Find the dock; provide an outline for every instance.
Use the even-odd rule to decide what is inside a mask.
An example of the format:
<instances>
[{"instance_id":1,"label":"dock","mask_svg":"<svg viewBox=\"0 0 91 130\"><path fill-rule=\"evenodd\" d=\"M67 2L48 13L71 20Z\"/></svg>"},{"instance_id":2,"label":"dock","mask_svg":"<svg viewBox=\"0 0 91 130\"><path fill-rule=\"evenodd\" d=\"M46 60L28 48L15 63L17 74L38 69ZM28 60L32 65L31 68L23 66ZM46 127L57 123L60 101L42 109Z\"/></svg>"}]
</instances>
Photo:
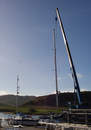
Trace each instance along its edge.
<instances>
[{"instance_id":1,"label":"dock","mask_svg":"<svg viewBox=\"0 0 91 130\"><path fill-rule=\"evenodd\" d=\"M15 125L11 124L13 125L4 125L6 126L2 125L0 126L0 130L91 130L91 117L89 120L89 116L91 116L91 109L69 109L66 113L65 119L67 120L64 122L61 121L61 123L56 123L52 121L50 122L42 122L44 121L38 122L40 124L31 126ZM71 118L74 117L76 118Z\"/></svg>"},{"instance_id":2,"label":"dock","mask_svg":"<svg viewBox=\"0 0 91 130\"><path fill-rule=\"evenodd\" d=\"M0 128L0 130L45 130L45 127L37 126L38 127L31 126L25 127L27 126L21 127L15 127L10 125L8 126L4 126Z\"/></svg>"},{"instance_id":3,"label":"dock","mask_svg":"<svg viewBox=\"0 0 91 130\"><path fill-rule=\"evenodd\" d=\"M91 130L91 127L89 127L85 125L74 124L60 123L59 124L55 123L47 123L44 128L44 126L42 127L43 126L32 127L34 126L30 127L30 126L28 127L24 126L23 128L17 127L19 128L16 128L12 126L5 126L1 128L0 129L1 130Z\"/></svg>"},{"instance_id":4,"label":"dock","mask_svg":"<svg viewBox=\"0 0 91 130\"><path fill-rule=\"evenodd\" d=\"M44 125L45 124L45 130L91 130L91 126L84 125L78 124L65 123L44 123L42 124L41 122L41 125Z\"/></svg>"},{"instance_id":5,"label":"dock","mask_svg":"<svg viewBox=\"0 0 91 130\"><path fill-rule=\"evenodd\" d=\"M23 126L19 125L13 126L15 125L2 126L0 129L1 130L91 130L91 126L79 124L65 123L49 123L43 122L45 123L41 122L40 121L40 126Z\"/></svg>"}]
</instances>

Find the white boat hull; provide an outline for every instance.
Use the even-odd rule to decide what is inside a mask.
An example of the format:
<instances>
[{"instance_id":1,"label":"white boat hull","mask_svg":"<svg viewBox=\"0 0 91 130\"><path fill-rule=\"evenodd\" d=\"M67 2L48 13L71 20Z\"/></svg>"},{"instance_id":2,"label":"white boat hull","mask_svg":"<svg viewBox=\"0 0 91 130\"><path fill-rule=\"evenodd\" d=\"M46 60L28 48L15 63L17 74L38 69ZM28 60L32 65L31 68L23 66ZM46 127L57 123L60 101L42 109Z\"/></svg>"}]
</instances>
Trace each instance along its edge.
<instances>
[{"instance_id":1,"label":"white boat hull","mask_svg":"<svg viewBox=\"0 0 91 130\"><path fill-rule=\"evenodd\" d=\"M14 120L14 125L20 125L29 126L33 126L37 125L38 121L34 120L29 119L31 120L27 119L22 119L18 120L20 119L16 120L18 119Z\"/></svg>"}]
</instances>

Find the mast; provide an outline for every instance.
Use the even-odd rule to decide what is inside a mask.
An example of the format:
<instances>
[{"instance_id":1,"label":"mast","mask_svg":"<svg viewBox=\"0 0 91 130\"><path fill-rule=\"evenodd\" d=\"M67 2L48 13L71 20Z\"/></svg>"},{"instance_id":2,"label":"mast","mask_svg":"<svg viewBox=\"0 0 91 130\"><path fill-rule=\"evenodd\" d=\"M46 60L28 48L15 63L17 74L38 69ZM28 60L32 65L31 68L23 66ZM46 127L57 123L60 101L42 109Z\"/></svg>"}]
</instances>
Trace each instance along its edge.
<instances>
[{"instance_id":1,"label":"mast","mask_svg":"<svg viewBox=\"0 0 91 130\"><path fill-rule=\"evenodd\" d=\"M76 90L77 94L79 104L83 103L82 102L82 97L81 96L80 89L77 77L75 69L71 55L69 47L65 33L62 22L58 9L59 8L56 8L56 12L58 17L60 26L62 33L65 45L67 51L68 57L70 63L72 74L72 76L74 84L74 95Z\"/></svg>"},{"instance_id":2,"label":"mast","mask_svg":"<svg viewBox=\"0 0 91 130\"><path fill-rule=\"evenodd\" d=\"M56 52L55 39L55 30L53 28L53 35L54 47L54 55L55 67L55 76L56 88L56 105L58 108L58 89L57 76L57 70L56 57Z\"/></svg>"},{"instance_id":3,"label":"mast","mask_svg":"<svg viewBox=\"0 0 91 130\"><path fill-rule=\"evenodd\" d=\"M21 87L18 86L19 78L17 74L17 89L16 102L16 113L18 113L18 100L19 88Z\"/></svg>"}]
</instances>

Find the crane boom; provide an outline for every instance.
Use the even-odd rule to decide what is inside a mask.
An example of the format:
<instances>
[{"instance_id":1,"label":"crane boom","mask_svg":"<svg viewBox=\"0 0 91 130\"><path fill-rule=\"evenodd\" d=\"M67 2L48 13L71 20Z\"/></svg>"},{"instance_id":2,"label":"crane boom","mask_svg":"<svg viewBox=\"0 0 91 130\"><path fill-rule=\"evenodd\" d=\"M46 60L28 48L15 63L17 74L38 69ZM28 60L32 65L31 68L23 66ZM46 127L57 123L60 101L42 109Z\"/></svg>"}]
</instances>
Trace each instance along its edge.
<instances>
[{"instance_id":1,"label":"crane boom","mask_svg":"<svg viewBox=\"0 0 91 130\"><path fill-rule=\"evenodd\" d=\"M56 8L56 12L58 17L60 26L62 33L64 41L66 48L66 52L67 50L68 57L70 64L72 72L72 74L74 85L74 94L76 90L77 94L79 104L83 103L82 102L82 99L80 91L80 89L77 77L75 69L72 58L69 47L65 33L62 22L58 9L59 8Z\"/></svg>"}]
</instances>

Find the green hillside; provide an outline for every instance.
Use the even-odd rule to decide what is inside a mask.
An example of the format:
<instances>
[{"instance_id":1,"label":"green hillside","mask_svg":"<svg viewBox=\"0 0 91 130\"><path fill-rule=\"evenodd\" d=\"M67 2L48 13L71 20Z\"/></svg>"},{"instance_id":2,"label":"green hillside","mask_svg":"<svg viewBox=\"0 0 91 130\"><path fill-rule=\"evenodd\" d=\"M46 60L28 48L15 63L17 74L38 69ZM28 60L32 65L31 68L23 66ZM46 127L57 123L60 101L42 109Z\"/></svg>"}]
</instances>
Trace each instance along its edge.
<instances>
[{"instance_id":1,"label":"green hillside","mask_svg":"<svg viewBox=\"0 0 91 130\"><path fill-rule=\"evenodd\" d=\"M0 96L0 106L16 106L16 96L14 95L2 95L4 96ZM35 96L18 96L18 105L20 106L27 102L32 100L36 98Z\"/></svg>"},{"instance_id":2,"label":"green hillside","mask_svg":"<svg viewBox=\"0 0 91 130\"><path fill-rule=\"evenodd\" d=\"M18 96L18 106L56 106L56 95L54 94L50 94L52 95L40 96L39 97L33 96ZM58 97L59 101L59 107L67 107L67 103L70 102L72 102L74 99L74 94L72 93L67 92L69 93L59 93ZM15 107L16 105L16 96L14 95L2 95L4 96L0 96L0 106L11 106ZM91 108L91 91L86 92L88 91L84 92L81 92L82 97L83 101L84 102L90 103L89 104Z\"/></svg>"},{"instance_id":3,"label":"green hillside","mask_svg":"<svg viewBox=\"0 0 91 130\"><path fill-rule=\"evenodd\" d=\"M54 94L50 95L49 95L37 97L35 99L25 103L23 106L27 106L25 105L29 106L31 105L40 106L46 106L44 105L49 106L56 106L56 95ZM58 96L59 101L57 102L59 102L59 106L62 107L67 107L67 103L70 102L74 101L74 94L72 93L67 92L69 93L60 93ZM87 92L81 92L82 97L83 101L84 102L90 103L89 104L91 108L91 92L89 91Z\"/></svg>"}]
</instances>

